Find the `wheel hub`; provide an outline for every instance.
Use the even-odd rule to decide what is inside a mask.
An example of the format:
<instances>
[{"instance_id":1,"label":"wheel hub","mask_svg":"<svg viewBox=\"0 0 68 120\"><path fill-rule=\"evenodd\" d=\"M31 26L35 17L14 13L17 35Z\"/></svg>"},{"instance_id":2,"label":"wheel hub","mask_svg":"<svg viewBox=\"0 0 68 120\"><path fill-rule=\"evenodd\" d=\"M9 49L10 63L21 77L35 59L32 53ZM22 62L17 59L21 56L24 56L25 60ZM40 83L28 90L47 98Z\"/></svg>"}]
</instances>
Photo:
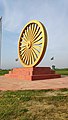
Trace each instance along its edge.
<instances>
[{"instance_id":1,"label":"wheel hub","mask_svg":"<svg viewBox=\"0 0 68 120\"><path fill-rule=\"evenodd\" d=\"M30 41L28 41L27 44L27 48L30 49L32 45Z\"/></svg>"}]
</instances>

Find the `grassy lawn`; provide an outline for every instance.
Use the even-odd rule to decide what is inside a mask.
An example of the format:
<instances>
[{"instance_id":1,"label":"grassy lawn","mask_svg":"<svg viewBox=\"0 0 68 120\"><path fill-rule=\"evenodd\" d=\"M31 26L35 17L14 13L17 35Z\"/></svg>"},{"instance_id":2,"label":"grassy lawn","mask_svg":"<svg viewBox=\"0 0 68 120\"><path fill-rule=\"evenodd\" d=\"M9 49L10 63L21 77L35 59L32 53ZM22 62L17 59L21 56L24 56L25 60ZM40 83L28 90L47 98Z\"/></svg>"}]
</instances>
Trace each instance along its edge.
<instances>
[{"instance_id":1,"label":"grassy lawn","mask_svg":"<svg viewBox=\"0 0 68 120\"><path fill-rule=\"evenodd\" d=\"M68 68L66 69L55 69L56 73L63 75L68 75ZM0 76L8 73L10 70L0 70Z\"/></svg>"},{"instance_id":2,"label":"grassy lawn","mask_svg":"<svg viewBox=\"0 0 68 120\"><path fill-rule=\"evenodd\" d=\"M10 73L9 72L9 70L0 70L0 76L6 74Z\"/></svg>"},{"instance_id":3,"label":"grassy lawn","mask_svg":"<svg viewBox=\"0 0 68 120\"><path fill-rule=\"evenodd\" d=\"M68 75L68 68L66 69L55 69L56 73L63 75Z\"/></svg>"},{"instance_id":4,"label":"grassy lawn","mask_svg":"<svg viewBox=\"0 0 68 120\"><path fill-rule=\"evenodd\" d=\"M46 90L30 91L9 91L3 92L5 91L0 91L0 120L68 120L68 89L62 89L60 90L55 90L57 91L51 90Z\"/></svg>"}]
</instances>

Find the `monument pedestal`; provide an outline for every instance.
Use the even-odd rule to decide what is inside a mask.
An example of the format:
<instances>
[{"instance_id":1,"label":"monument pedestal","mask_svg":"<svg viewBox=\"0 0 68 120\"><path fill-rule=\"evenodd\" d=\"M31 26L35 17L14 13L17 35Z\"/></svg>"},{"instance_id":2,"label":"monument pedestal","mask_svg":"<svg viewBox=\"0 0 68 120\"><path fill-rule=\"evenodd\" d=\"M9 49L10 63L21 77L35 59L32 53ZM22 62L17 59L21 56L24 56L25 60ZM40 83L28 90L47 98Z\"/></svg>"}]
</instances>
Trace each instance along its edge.
<instances>
[{"instance_id":1,"label":"monument pedestal","mask_svg":"<svg viewBox=\"0 0 68 120\"><path fill-rule=\"evenodd\" d=\"M42 80L47 79L60 78L61 76L61 75L54 73L56 72L49 67L33 67L29 68L15 68L11 71L9 71L9 74L4 75L7 77L16 78L24 80L32 80L30 81L35 80Z\"/></svg>"}]
</instances>

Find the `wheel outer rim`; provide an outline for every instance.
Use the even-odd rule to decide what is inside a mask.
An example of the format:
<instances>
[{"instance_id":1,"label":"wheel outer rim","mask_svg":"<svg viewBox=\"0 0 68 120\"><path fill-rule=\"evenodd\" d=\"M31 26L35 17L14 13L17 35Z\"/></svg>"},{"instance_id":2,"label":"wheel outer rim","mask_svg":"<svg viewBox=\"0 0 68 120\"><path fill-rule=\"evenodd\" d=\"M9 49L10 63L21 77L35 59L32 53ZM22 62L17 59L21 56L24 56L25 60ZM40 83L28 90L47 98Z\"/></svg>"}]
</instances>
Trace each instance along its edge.
<instances>
[{"instance_id":1,"label":"wheel outer rim","mask_svg":"<svg viewBox=\"0 0 68 120\"><path fill-rule=\"evenodd\" d=\"M45 28L43 24L40 22L36 20L32 20L26 24L22 30L19 37L18 44L18 56L22 65L25 67L34 67L39 64L42 59L43 58L46 51L47 43L47 33ZM40 28L41 29L43 38L42 39L42 47L40 53L38 57L34 63L29 65L24 63L23 62L21 59L20 53L19 50L20 39L23 32L26 27L30 24L33 23L37 24Z\"/></svg>"}]
</instances>

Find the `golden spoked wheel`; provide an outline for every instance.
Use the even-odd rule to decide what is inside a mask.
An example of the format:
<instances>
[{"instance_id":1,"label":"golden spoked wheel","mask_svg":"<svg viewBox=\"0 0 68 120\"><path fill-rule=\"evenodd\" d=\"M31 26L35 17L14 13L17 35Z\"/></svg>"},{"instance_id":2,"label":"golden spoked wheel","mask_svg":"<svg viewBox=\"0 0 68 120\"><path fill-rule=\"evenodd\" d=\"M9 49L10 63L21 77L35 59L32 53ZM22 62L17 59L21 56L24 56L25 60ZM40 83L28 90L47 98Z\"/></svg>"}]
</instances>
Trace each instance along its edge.
<instances>
[{"instance_id":1,"label":"golden spoked wheel","mask_svg":"<svg viewBox=\"0 0 68 120\"><path fill-rule=\"evenodd\" d=\"M18 46L18 53L20 60L23 65L23 66L28 67L33 67L37 65L38 63L39 65L39 63L42 59L46 50L47 42L47 35L46 30L41 22L40 22L36 20L33 20L31 21L25 26L20 35Z\"/></svg>"}]
</instances>

